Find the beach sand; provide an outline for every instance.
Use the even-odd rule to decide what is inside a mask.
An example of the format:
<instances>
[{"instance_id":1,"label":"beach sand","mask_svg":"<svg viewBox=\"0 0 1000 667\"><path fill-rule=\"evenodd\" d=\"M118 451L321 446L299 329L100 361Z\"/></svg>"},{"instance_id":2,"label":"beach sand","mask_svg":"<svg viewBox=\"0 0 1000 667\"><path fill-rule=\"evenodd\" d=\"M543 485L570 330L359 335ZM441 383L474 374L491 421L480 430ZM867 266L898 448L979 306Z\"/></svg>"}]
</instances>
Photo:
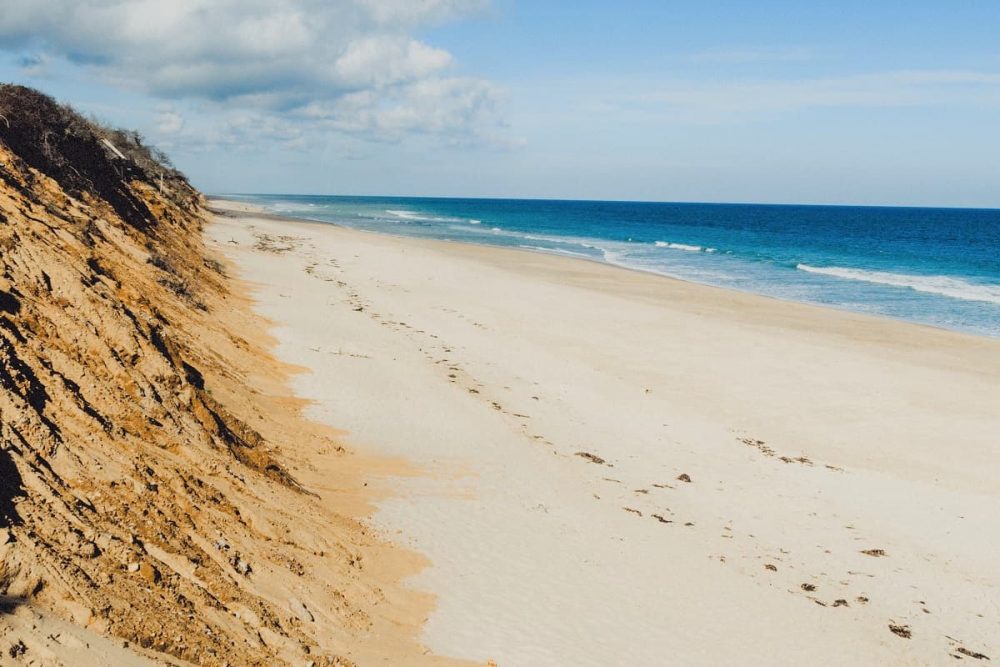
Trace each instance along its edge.
<instances>
[{"instance_id":1,"label":"beach sand","mask_svg":"<svg viewBox=\"0 0 1000 667\"><path fill-rule=\"evenodd\" d=\"M382 536L426 556L430 563L408 585L437 597L420 640L437 654L514 666L569 665L944 664L1000 657L1000 341L697 285L580 260L512 250L384 236L257 214L238 204L215 201L225 212L206 230L207 242L230 258L252 289L257 312L272 320L278 358L303 370L292 382L310 417L342 430L347 444L366 455L408 460L419 475L371 469L367 484L382 499L369 522Z\"/></svg>"}]
</instances>

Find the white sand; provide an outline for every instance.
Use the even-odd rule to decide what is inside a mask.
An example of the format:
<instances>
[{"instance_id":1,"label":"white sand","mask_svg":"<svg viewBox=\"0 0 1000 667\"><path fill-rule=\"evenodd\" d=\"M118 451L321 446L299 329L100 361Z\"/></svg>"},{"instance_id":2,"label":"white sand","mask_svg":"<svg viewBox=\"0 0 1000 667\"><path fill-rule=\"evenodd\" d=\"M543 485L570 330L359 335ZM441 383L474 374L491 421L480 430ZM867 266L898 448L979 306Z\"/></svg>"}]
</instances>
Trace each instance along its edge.
<instances>
[{"instance_id":1,"label":"white sand","mask_svg":"<svg viewBox=\"0 0 1000 667\"><path fill-rule=\"evenodd\" d=\"M259 311L274 320L280 358L309 369L294 381L297 393L316 401L309 414L347 431L346 441L366 452L409 459L427 473L420 477L372 480L395 491L372 520L386 535L427 555L433 564L411 583L438 596L438 607L426 622L424 642L440 654L499 662L500 667L549 665L954 664L958 648L1000 658L1000 342L710 288L566 258L497 249L386 237L327 226L246 217L220 218L206 233L258 287ZM262 233L279 252L253 248ZM588 452L607 460L602 466L575 453ZM908 628L910 639L893 634L889 625Z\"/></svg>"}]
</instances>

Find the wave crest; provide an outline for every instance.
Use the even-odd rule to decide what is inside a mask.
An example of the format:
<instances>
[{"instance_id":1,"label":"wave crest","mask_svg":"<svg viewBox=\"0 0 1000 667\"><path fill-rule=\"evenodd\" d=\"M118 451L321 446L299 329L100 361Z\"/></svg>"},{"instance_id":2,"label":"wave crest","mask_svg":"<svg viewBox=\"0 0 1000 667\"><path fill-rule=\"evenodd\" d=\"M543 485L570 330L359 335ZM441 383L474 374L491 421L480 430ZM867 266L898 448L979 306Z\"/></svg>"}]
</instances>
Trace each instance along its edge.
<instances>
[{"instance_id":1,"label":"wave crest","mask_svg":"<svg viewBox=\"0 0 1000 667\"><path fill-rule=\"evenodd\" d=\"M712 247L704 248L702 246L662 241L655 241L654 244L657 247L666 248L691 252L696 252L715 253L717 249Z\"/></svg>"},{"instance_id":2,"label":"wave crest","mask_svg":"<svg viewBox=\"0 0 1000 667\"><path fill-rule=\"evenodd\" d=\"M912 289L916 291L963 300L984 302L1000 305L1000 285L992 285L974 284L958 278L938 275L920 275L904 274L839 267L816 267L805 264L797 264L796 268L806 272L830 276L839 278Z\"/></svg>"},{"instance_id":3,"label":"wave crest","mask_svg":"<svg viewBox=\"0 0 1000 667\"><path fill-rule=\"evenodd\" d=\"M387 209L383 212L398 220L409 222L440 222L444 223L461 222L466 220L462 218L448 217L443 217L428 215L408 210L403 210Z\"/></svg>"}]
</instances>

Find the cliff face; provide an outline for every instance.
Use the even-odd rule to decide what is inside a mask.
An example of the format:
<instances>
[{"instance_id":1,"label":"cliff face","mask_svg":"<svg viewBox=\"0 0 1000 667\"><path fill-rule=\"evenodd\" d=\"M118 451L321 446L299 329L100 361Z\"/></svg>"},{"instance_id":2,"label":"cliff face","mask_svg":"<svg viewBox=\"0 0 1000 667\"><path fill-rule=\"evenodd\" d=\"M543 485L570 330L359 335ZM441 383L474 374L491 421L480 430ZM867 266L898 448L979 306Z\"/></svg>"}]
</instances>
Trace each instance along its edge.
<instances>
[{"instance_id":1,"label":"cliff face","mask_svg":"<svg viewBox=\"0 0 1000 667\"><path fill-rule=\"evenodd\" d=\"M358 579L357 549L364 549L365 531L346 519L335 527L277 460L258 429L282 432L255 404L247 378L261 362L261 351L219 313L232 302L222 264L205 257L200 231L205 218L200 194L130 134L104 129L32 90L6 85L0 87L0 585L6 614L22 603L43 607L98 633L120 638L160 655L200 664L266 665L309 658L323 664L350 664L335 654L337 641L378 626L369 612L385 595ZM310 545L290 537L310 528ZM330 441L319 431L307 433L309 441ZM288 576L306 593L289 594ZM327 605L320 620L312 612Z\"/></svg>"}]
</instances>

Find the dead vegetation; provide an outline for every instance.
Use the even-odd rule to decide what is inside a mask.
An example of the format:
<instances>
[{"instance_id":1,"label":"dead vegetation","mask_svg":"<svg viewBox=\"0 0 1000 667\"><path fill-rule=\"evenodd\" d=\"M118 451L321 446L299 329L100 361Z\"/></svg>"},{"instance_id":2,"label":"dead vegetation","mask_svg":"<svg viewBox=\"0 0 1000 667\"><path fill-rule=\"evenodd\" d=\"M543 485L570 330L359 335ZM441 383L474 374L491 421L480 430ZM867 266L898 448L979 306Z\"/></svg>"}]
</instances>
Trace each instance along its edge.
<instances>
[{"instance_id":1,"label":"dead vegetation","mask_svg":"<svg viewBox=\"0 0 1000 667\"><path fill-rule=\"evenodd\" d=\"M42 93L22 86L0 84L0 113L6 121L0 128L0 139L29 167L54 180L66 194L79 199L87 197L106 202L123 221L138 229L145 230L155 227L158 219L145 200L129 184L137 180L157 188L171 204L189 212L199 205L199 196L181 173L173 169L165 155L152 147L146 146L138 133L111 127L83 116L69 106L61 105ZM23 192L31 193L31 182L21 187ZM6 178L8 185L18 186ZM119 158L115 150L126 158Z\"/></svg>"}]
</instances>

